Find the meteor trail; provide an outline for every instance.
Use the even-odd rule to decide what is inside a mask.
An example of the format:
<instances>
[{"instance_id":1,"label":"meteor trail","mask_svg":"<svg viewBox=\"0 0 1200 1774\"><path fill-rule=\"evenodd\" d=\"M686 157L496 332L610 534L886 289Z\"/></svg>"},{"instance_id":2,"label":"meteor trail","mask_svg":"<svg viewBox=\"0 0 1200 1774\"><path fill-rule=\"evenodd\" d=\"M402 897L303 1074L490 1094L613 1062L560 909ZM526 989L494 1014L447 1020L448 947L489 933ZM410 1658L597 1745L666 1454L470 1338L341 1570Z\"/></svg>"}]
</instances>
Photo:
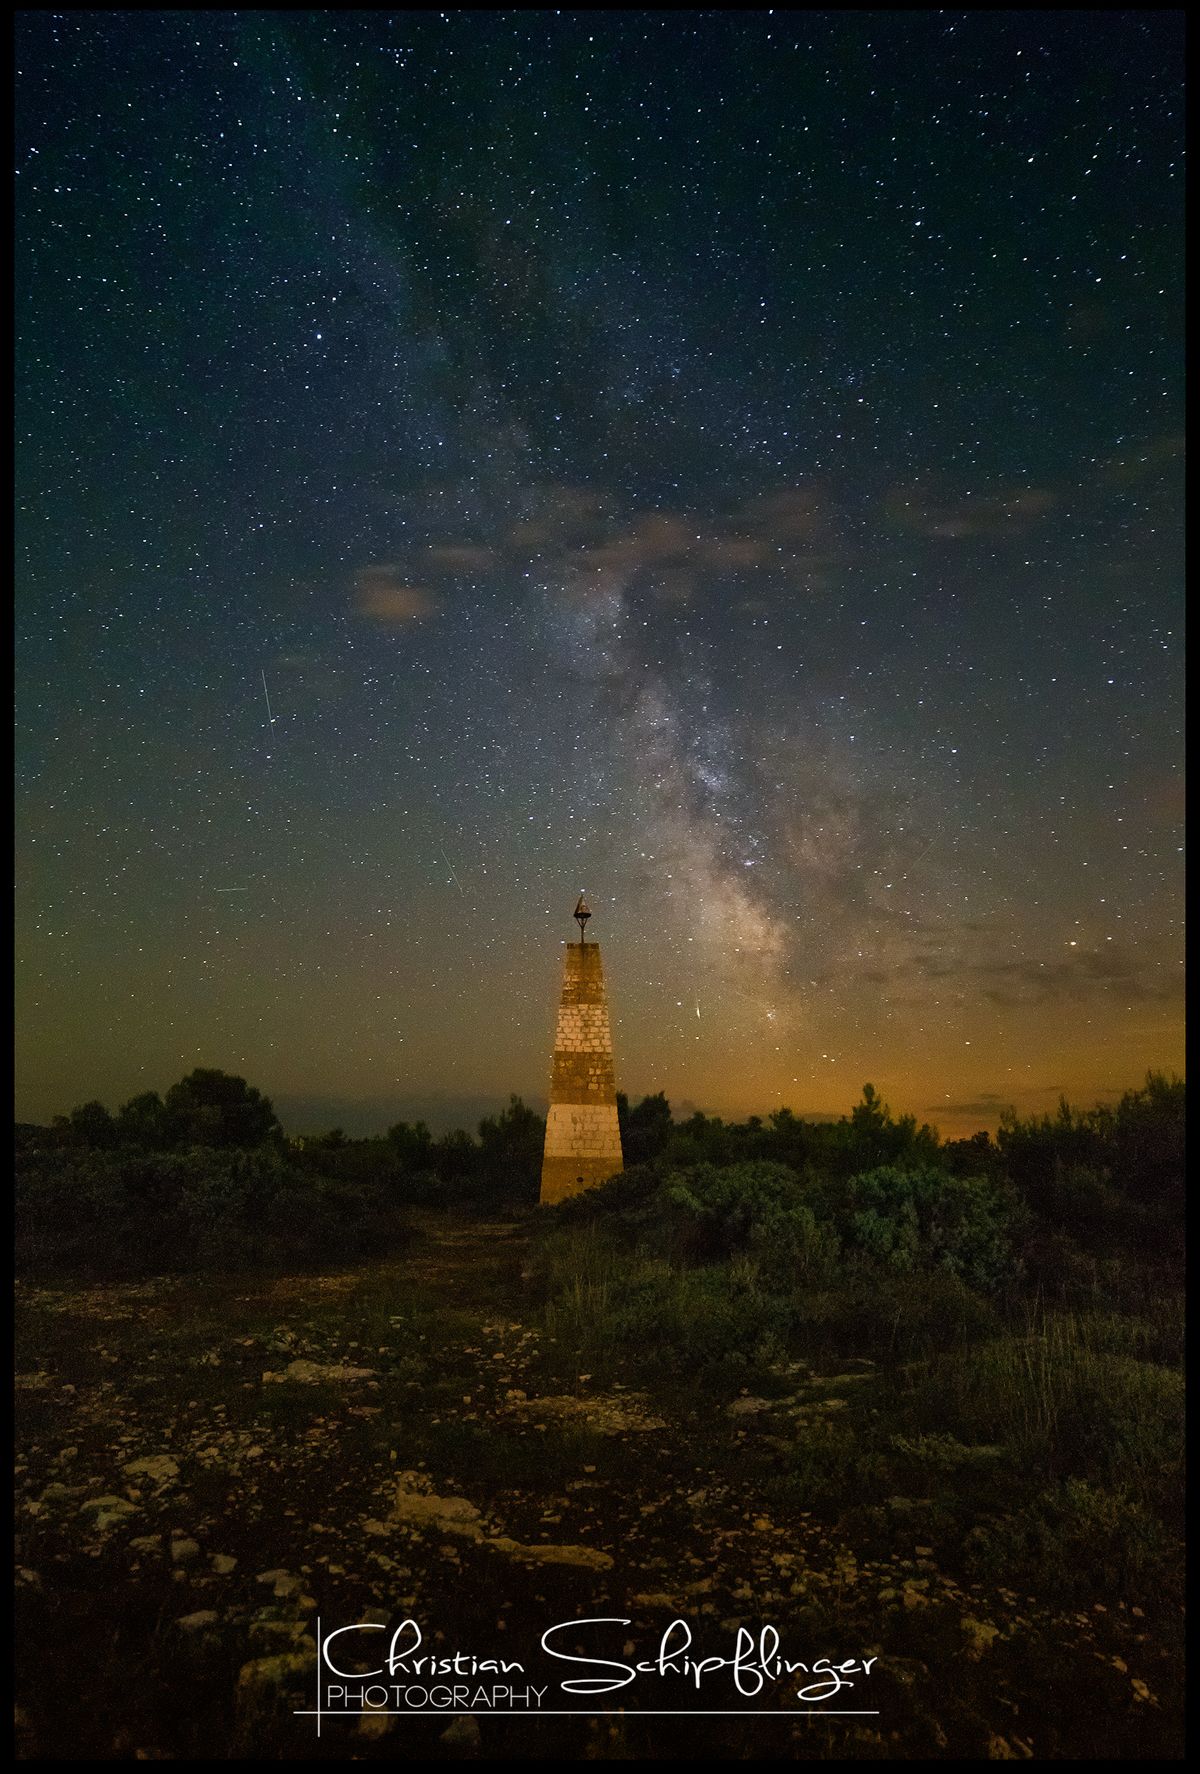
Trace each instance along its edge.
<instances>
[{"instance_id":1,"label":"meteor trail","mask_svg":"<svg viewBox=\"0 0 1200 1774\"><path fill-rule=\"evenodd\" d=\"M465 892L460 883L452 865L443 848L441 852L452 877L461 894L465 897Z\"/></svg>"},{"instance_id":2,"label":"meteor trail","mask_svg":"<svg viewBox=\"0 0 1200 1774\"><path fill-rule=\"evenodd\" d=\"M274 724L276 717L274 717L271 708L265 675L265 669L261 673L268 711L269 721Z\"/></svg>"}]
</instances>

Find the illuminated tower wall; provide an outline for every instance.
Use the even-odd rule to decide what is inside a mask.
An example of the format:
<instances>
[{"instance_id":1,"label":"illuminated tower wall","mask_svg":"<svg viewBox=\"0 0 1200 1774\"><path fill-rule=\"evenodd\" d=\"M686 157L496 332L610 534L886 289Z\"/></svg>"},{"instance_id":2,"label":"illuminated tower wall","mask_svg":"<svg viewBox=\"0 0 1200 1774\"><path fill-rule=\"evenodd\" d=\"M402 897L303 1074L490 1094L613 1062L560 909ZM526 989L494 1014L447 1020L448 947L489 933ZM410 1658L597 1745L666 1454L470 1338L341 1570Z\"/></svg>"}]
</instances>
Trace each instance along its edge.
<instances>
[{"instance_id":1,"label":"illuminated tower wall","mask_svg":"<svg viewBox=\"0 0 1200 1774\"><path fill-rule=\"evenodd\" d=\"M574 943L566 945L561 996L558 1014L540 1192L541 1204L554 1204L623 1170L623 1161L617 1111L611 1035L600 949L597 943Z\"/></svg>"}]
</instances>

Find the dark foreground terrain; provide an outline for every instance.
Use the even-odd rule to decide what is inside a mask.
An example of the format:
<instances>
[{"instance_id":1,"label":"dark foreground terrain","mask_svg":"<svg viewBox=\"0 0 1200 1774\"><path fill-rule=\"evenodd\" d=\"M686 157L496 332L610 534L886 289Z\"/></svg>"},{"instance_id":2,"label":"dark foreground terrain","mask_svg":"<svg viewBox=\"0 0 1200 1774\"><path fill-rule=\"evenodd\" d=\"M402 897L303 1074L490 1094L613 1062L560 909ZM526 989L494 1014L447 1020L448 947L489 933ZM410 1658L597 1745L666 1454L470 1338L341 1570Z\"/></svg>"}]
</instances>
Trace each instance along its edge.
<instances>
[{"instance_id":1,"label":"dark foreground terrain","mask_svg":"<svg viewBox=\"0 0 1200 1774\"><path fill-rule=\"evenodd\" d=\"M921 1487L881 1499L860 1539L779 1476L796 1444L879 1413L874 1363L783 1364L775 1387L720 1403L698 1393L640 1390L609 1372L591 1377L556 1338L531 1276L529 1221L467 1222L427 1216L407 1253L342 1273L265 1280L189 1277L98 1287L20 1285L18 1296L18 1753L26 1759L629 1758L996 1759L1177 1757L1179 1605L1100 1592L1089 1602L970 1582L946 1555ZM429 1649L522 1661L527 1678L480 1677L548 1688L543 1708L581 1707L557 1685L576 1671L539 1649L541 1632L559 1622L604 1617L627 1623L563 1636L562 1648L617 1659L651 1658L674 1617L689 1622L696 1654L729 1656L738 1625L775 1627L791 1660L877 1658L870 1675L816 1708L786 1675L743 1699L724 1670L695 1687L649 1675L594 1702L594 1717L376 1716L314 1721L316 1627L417 1620ZM745 1716L663 1718L652 1711L690 1707Z\"/></svg>"}]
</instances>

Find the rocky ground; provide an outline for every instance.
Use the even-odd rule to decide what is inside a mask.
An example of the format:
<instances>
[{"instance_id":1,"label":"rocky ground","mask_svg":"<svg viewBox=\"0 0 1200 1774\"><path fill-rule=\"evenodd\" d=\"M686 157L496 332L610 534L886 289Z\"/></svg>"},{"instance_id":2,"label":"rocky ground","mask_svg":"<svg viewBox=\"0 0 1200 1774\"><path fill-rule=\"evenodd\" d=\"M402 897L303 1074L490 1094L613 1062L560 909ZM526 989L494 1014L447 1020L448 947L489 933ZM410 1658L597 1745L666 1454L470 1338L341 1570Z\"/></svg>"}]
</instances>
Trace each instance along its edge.
<instances>
[{"instance_id":1,"label":"rocky ground","mask_svg":"<svg viewBox=\"0 0 1200 1774\"><path fill-rule=\"evenodd\" d=\"M19 1287L17 1404L18 1750L25 1759L367 1759L411 1754L449 1758L672 1759L704 1751L725 1759L1014 1759L1177 1755L1167 1663L1154 1623L1113 1598L1059 1613L1053 1599L971 1586L943 1566L917 1496L890 1498L894 1530L886 1554L852 1545L770 1481L779 1448L870 1392L870 1364L823 1375L796 1366L775 1398L740 1397L725 1408L565 1372L524 1279L529 1231L522 1222L457 1223L429 1217L409 1251L349 1273L259 1281L192 1277L102 1288ZM537 1641L552 1623L601 1617L629 1623L559 1643L598 1656L651 1658L673 1617L689 1621L697 1652L729 1656L737 1629L773 1625L792 1660L877 1658L871 1674L826 1705L870 1711L835 1717L797 1697L797 1677L768 1680L755 1700L740 1699L725 1671L696 1688L651 1676L599 1700L593 1717L373 1717L314 1723L316 1625L397 1624L408 1615L420 1624L426 1649L521 1661L554 1707L569 1666L548 1661ZM653 1709L701 1707L742 1716L663 1719Z\"/></svg>"}]
</instances>

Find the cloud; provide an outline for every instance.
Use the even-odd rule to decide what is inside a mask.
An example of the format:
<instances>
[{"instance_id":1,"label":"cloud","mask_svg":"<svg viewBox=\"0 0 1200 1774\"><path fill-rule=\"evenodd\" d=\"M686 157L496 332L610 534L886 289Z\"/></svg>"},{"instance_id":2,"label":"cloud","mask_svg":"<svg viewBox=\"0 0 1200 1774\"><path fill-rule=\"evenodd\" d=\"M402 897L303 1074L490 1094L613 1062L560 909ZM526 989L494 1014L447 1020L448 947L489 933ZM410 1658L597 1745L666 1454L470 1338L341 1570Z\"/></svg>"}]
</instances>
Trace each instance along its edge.
<instances>
[{"instance_id":1,"label":"cloud","mask_svg":"<svg viewBox=\"0 0 1200 1774\"><path fill-rule=\"evenodd\" d=\"M847 552L828 500L817 487L775 489L739 506L733 513L699 515L692 511L660 508L621 513L603 498L574 487L537 488L520 520L511 527L506 538L508 551L518 560L533 554L546 575L586 572L635 574L641 587L669 602L686 602L704 583L781 568L810 573L845 563Z\"/></svg>"},{"instance_id":2,"label":"cloud","mask_svg":"<svg viewBox=\"0 0 1200 1774\"><path fill-rule=\"evenodd\" d=\"M381 622L402 623L432 614L454 581L490 572L535 571L543 584L560 586L569 602L588 581L607 586L608 575L622 575L626 591L664 608L688 606L711 587L725 593L753 586L777 598L783 574L789 591L819 588L830 569L846 564L849 554L831 503L818 487L772 489L724 514L660 508L622 511L607 494L568 483L538 483L524 490L516 513L499 532L481 541L483 516L470 489L433 483L392 500L408 541L404 551L388 562L365 566L356 577L359 610Z\"/></svg>"},{"instance_id":3,"label":"cloud","mask_svg":"<svg viewBox=\"0 0 1200 1774\"><path fill-rule=\"evenodd\" d=\"M1184 459L1187 439L1181 434L1171 433L1152 438L1138 446L1132 446L1102 463L1097 472L1097 478L1103 483L1118 486L1136 486L1150 477L1160 474L1171 465Z\"/></svg>"},{"instance_id":4,"label":"cloud","mask_svg":"<svg viewBox=\"0 0 1200 1774\"><path fill-rule=\"evenodd\" d=\"M433 571L468 574L483 571L493 564L495 558L494 551L490 548L475 544L457 543L431 545L428 551L428 559Z\"/></svg>"},{"instance_id":5,"label":"cloud","mask_svg":"<svg viewBox=\"0 0 1200 1774\"><path fill-rule=\"evenodd\" d=\"M1182 988L1182 981L1162 977L1158 969L1124 950L1080 950L1068 959L1048 961L1028 960L982 964L970 969L980 981L985 998L1001 1006L1074 1001L1100 991L1111 991L1140 1002L1173 998Z\"/></svg>"},{"instance_id":6,"label":"cloud","mask_svg":"<svg viewBox=\"0 0 1200 1774\"><path fill-rule=\"evenodd\" d=\"M966 1114L994 1117L1002 1110L1012 1104L1012 1097L994 1093L984 1093L971 1100L959 1102L944 1102L927 1106L919 1112L927 1115Z\"/></svg>"},{"instance_id":7,"label":"cloud","mask_svg":"<svg viewBox=\"0 0 1200 1774\"><path fill-rule=\"evenodd\" d=\"M354 580L356 605L360 613L388 625L404 625L435 614L441 605L432 592L410 583L398 565L385 563L369 566L359 570Z\"/></svg>"},{"instance_id":8,"label":"cloud","mask_svg":"<svg viewBox=\"0 0 1200 1774\"><path fill-rule=\"evenodd\" d=\"M608 507L607 498L594 490L562 483L537 485L529 490L523 513L509 531L507 541L517 551L556 549L578 543L597 534Z\"/></svg>"},{"instance_id":9,"label":"cloud","mask_svg":"<svg viewBox=\"0 0 1200 1774\"><path fill-rule=\"evenodd\" d=\"M1057 505L1059 496L1053 489L1041 487L1021 487L981 495L939 496L917 484L893 488L883 499L884 516L902 528L935 540L959 540L979 538L1001 538L1026 534Z\"/></svg>"},{"instance_id":10,"label":"cloud","mask_svg":"<svg viewBox=\"0 0 1200 1774\"><path fill-rule=\"evenodd\" d=\"M919 1005L942 1000L949 991L959 998L975 993L1001 1008L1076 1003L1109 993L1130 1002L1157 1002L1173 999L1182 989L1182 980L1154 962L1111 943L1097 949L1071 949L1065 957L1008 959L994 952L979 954L988 937L976 924L948 922L938 929L908 922L897 934L881 924L872 935L868 969L854 968L855 977L884 990L893 1004ZM838 976L835 967L817 975L823 984ZM998 932L991 933L994 943L1004 940ZM881 914L872 906L873 919Z\"/></svg>"},{"instance_id":11,"label":"cloud","mask_svg":"<svg viewBox=\"0 0 1200 1774\"><path fill-rule=\"evenodd\" d=\"M778 544L804 542L810 544L828 531L830 513L827 499L816 484L803 487L776 489L757 496L740 507L736 514L736 521L757 538Z\"/></svg>"},{"instance_id":12,"label":"cloud","mask_svg":"<svg viewBox=\"0 0 1200 1774\"><path fill-rule=\"evenodd\" d=\"M769 558L768 544L763 540L728 533L700 541L697 547L697 557L704 567L716 571L735 571L749 569L766 563Z\"/></svg>"}]
</instances>

